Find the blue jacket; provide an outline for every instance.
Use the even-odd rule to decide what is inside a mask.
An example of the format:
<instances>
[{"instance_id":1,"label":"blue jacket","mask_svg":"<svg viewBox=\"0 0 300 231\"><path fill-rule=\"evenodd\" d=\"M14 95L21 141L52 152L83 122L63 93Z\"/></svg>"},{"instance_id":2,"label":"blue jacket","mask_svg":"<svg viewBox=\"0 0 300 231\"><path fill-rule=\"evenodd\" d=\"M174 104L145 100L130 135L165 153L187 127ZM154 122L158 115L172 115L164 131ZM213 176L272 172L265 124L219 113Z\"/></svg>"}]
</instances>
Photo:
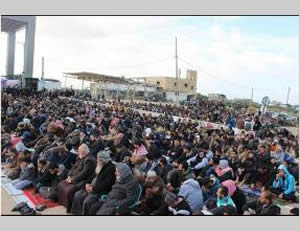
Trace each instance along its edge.
<instances>
[{"instance_id":1,"label":"blue jacket","mask_svg":"<svg viewBox=\"0 0 300 231\"><path fill-rule=\"evenodd\" d=\"M280 161L282 164L285 160L286 161L290 163L294 162L294 160L292 156L282 151L280 154L279 159L280 157Z\"/></svg>"},{"instance_id":2,"label":"blue jacket","mask_svg":"<svg viewBox=\"0 0 300 231\"><path fill-rule=\"evenodd\" d=\"M184 182L181 187L178 196L179 196L183 197L187 203L188 203L191 208L192 211L201 210L203 206L203 199L202 190L199 183L195 180L193 179L189 179L185 181Z\"/></svg>"},{"instance_id":3,"label":"blue jacket","mask_svg":"<svg viewBox=\"0 0 300 231\"><path fill-rule=\"evenodd\" d=\"M235 128L236 126L236 119L233 117L232 117L227 124L227 126L229 126L231 128Z\"/></svg>"},{"instance_id":4,"label":"blue jacket","mask_svg":"<svg viewBox=\"0 0 300 231\"><path fill-rule=\"evenodd\" d=\"M296 191L295 186L295 180L294 176L292 176L284 165L281 165L277 168L283 170L285 174L285 176L283 179L282 177L277 180L276 178L274 181L272 187L276 189L278 188L283 190L284 194L288 194L293 193Z\"/></svg>"}]
</instances>

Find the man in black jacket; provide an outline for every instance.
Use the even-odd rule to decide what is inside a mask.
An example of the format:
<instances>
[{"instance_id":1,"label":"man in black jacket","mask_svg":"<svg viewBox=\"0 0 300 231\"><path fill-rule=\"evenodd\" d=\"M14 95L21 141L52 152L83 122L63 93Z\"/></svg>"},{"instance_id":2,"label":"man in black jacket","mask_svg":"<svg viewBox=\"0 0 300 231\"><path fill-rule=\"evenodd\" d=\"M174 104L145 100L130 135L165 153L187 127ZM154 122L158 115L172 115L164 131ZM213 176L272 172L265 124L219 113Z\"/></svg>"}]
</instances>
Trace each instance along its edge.
<instances>
[{"instance_id":1,"label":"man in black jacket","mask_svg":"<svg viewBox=\"0 0 300 231\"><path fill-rule=\"evenodd\" d=\"M272 199L273 195L272 194L269 190L266 190L262 192L259 199L258 200L253 202L247 203L243 206L244 215L280 215L280 208L277 206L273 204Z\"/></svg>"},{"instance_id":2,"label":"man in black jacket","mask_svg":"<svg viewBox=\"0 0 300 231\"><path fill-rule=\"evenodd\" d=\"M273 157L272 157L268 166L268 172L267 170L268 176L268 180L265 186L266 189L271 188L274 181L278 172L278 170L277 170L279 166L279 164L277 163L275 158Z\"/></svg>"},{"instance_id":3,"label":"man in black jacket","mask_svg":"<svg viewBox=\"0 0 300 231\"><path fill-rule=\"evenodd\" d=\"M130 151L127 148L127 147L121 144L117 144L119 145L115 146L115 150L113 158L114 161L118 162L122 162L126 156L130 157L131 155Z\"/></svg>"},{"instance_id":4,"label":"man in black jacket","mask_svg":"<svg viewBox=\"0 0 300 231\"><path fill-rule=\"evenodd\" d=\"M254 131L258 131L261 127L262 125L260 121L259 120L258 116L256 116L254 120L255 122L253 128Z\"/></svg>"},{"instance_id":5,"label":"man in black jacket","mask_svg":"<svg viewBox=\"0 0 300 231\"><path fill-rule=\"evenodd\" d=\"M86 144L81 144L78 150L78 158L76 162L73 166L68 173L68 176L66 180L62 181L57 185L58 199L59 203L66 207L68 213L71 211L73 198L75 193L85 186L86 183L90 182L93 178L95 169L97 164L95 158L90 154L90 150Z\"/></svg>"},{"instance_id":6,"label":"man in black jacket","mask_svg":"<svg viewBox=\"0 0 300 231\"><path fill-rule=\"evenodd\" d=\"M73 200L72 205L71 213L77 215L84 215L94 201L99 199L101 195L108 194L111 190L112 186L115 182L115 165L111 161L110 152L105 150L101 151L97 154L97 160L96 175L90 184L86 184L84 189L79 190L81 191L76 192Z\"/></svg>"},{"instance_id":7,"label":"man in black jacket","mask_svg":"<svg viewBox=\"0 0 300 231\"><path fill-rule=\"evenodd\" d=\"M267 172L271 157L270 153L267 149L265 145L261 145L259 148L257 158L257 179L259 179L263 185L265 185L268 179L267 178L268 172Z\"/></svg>"},{"instance_id":8,"label":"man in black jacket","mask_svg":"<svg viewBox=\"0 0 300 231\"><path fill-rule=\"evenodd\" d=\"M41 160L38 160L38 176L32 183L36 190L37 191L42 187L50 187L55 177L55 175L51 174L49 170L49 165L47 165L47 161L43 159L39 159Z\"/></svg>"},{"instance_id":9,"label":"man in black jacket","mask_svg":"<svg viewBox=\"0 0 300 231\"><path fill-rule=\"evenodd\" d=\"M90 135L90 144L91 154L95 157L97 157L97 153L105 148L105 147L104 143L99 135L99 132L97 131L93 131Z\"/></svg>"}]
</instances>

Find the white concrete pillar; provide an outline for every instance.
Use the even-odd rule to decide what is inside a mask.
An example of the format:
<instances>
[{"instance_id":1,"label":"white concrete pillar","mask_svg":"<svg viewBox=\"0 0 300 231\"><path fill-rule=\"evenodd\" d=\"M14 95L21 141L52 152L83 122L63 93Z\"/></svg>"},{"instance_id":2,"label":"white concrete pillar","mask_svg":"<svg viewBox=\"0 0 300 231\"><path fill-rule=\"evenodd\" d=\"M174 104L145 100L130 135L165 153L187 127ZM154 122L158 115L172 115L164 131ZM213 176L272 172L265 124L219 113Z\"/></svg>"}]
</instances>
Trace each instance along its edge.
<instances>
[{"instance_id":1,"label":"white concrete pillar","mask_svg":"<svg viewBox=\"0 0 300 231\"><path fill-rule=\"evenodd\" d=\"M34 52L35 35L36 19L35 17L32 17L32 20L27 23L26 28L25 42L24 53L24 73L25 77L33 77L33 70Z\"/></svg>"},{"instance_id":2,"label":"white concrete pillar","mask_svg":"<svg viewBox=\"0 0 300 231\"><path fill-rule=\"evenodd\" d=\"M16 37L16 33L15 31L13 32L8 32L8 37L7 42L8 42L7 47L7 51L6 68L6 74L9 75L13 75L14 73L15 54Z\"/></svg>"}]
</instances>

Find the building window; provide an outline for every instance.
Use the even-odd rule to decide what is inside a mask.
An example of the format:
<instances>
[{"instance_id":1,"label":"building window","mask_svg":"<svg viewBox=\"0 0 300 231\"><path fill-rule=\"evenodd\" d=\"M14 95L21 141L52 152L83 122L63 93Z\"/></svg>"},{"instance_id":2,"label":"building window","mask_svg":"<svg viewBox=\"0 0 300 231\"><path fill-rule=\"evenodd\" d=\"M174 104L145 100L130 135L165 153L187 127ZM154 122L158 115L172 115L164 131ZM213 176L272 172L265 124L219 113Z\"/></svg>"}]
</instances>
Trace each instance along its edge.
<instances>
[{"instance_id":1,"label":"building window","mask_svg":"<svg viewBox=\"0 0 300 231\"><path fill-rule=\"evenodd\" d=\"M191 90L195 89L193 88L195 87L191 86Z\"/></svg>"},{"instance_id":2,"label":"building window","mask_svg":"<svg viewBox=\"0 0 300 231\"><path fill-rule=\"evenodd\" d=\"M160 85L160 83L161 82L157 81L157 85Z\"/></svg>"},{"instance_id":3,"label":"building window","mask_svg":"<svg viewBox=\"0 0 300 231\"><path fill-rule=\"evenodd\" d=\"M188 84L186 83L184 85L186 89L188 86Z\"/></svg>"},{"instance_id":4,"label":"building window","mask_svg":"<svg viewBox=\"0 0 300 231\"><path fill-rule=\"evenodd\" d=\"M175 82L174 85L175 86L178 84Z\"/></svg>"}]
</instances>

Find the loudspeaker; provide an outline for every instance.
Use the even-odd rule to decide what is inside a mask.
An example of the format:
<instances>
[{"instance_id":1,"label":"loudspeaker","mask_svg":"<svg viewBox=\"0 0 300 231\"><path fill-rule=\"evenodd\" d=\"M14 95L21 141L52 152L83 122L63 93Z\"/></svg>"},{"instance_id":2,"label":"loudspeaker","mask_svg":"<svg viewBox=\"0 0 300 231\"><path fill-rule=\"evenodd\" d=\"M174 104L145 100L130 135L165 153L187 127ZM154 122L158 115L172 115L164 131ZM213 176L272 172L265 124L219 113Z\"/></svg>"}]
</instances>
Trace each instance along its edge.
<instances>
[{"instance_id":1,"label":"loudspeaker","mask_svg":"<svg viewBox=\"0 0 300 231\"><path fill-rule=\"evenodd\" d=\"M39 79L35 78L25 78L24 81L24 88L31 89L34 91L37 91L38 89L38 85Z\"/></svg>"}]
</instances>

